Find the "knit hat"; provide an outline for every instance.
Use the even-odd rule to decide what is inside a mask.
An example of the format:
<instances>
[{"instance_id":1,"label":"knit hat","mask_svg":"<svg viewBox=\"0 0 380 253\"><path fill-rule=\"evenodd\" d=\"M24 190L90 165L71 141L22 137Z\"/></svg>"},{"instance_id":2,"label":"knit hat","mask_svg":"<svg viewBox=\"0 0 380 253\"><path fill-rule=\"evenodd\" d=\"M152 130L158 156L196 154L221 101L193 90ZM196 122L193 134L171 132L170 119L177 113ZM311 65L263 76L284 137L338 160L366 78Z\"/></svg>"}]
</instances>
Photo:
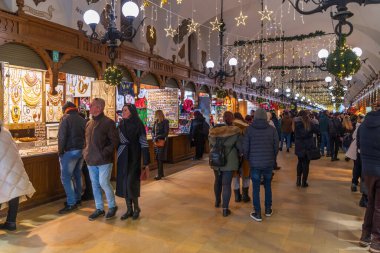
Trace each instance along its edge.
<instances>
[{"instance_id":1,"label":"knit hat","mask_svg":"<svg viewBox=\"0 0 380 253\"><path fill-rule=\"evenodd\" d=\"M62 111L65 112L67 108L76 108L76 105L73 103L69 101L67 101L62 107Z\"/></svg>"},{"instance_id":2,"label":"knit hat","mask_svg":"<svg viewBox=\"0 0 380 253\"><path fill-rule=\"evenodd\" d=\"M256 110L254 116L254 120L267 120L267 115L266 111L262 108L260 108Z\"/></svg>"}]
</instances>

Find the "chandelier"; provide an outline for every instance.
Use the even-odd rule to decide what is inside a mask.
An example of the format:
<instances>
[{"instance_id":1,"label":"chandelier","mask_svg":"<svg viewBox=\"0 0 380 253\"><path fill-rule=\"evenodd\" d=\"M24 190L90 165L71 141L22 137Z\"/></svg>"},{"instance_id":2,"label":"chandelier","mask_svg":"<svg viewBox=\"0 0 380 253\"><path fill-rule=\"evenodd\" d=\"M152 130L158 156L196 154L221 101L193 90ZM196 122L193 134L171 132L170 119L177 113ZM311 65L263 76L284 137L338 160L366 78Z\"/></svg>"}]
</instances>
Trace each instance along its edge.
<instances>
[{"instance_id":1,"label":"chandelier","mask_svg":"<svg viewBox=\"0 0 380 253\"><path fill-rule=\"evenodd\" d=\"M116 25L117 16L115 6L115 0L111 0L111 3L106 5L104 9L105 14L106 18L109 22L106 28L106 32L100 39L101 43L105 44L107 43L109 50L109 56L112 66L116 57L116 50L123 41L127 41L131 42L136 35L139 28L145 20L142 20L137 28L133 28L133 22L135 18L139 15L139 8L135 2L131 1L127 1L122 7L122 13L126 19L126 23L119 31ZM96 27L100 21L100 17L98 13L94 10L89 9L85 12L83 16L85 23L91 27L92 33L90 37L92 39L99 39L99 36L96 31Z\"/></svg>"}]
</instances>

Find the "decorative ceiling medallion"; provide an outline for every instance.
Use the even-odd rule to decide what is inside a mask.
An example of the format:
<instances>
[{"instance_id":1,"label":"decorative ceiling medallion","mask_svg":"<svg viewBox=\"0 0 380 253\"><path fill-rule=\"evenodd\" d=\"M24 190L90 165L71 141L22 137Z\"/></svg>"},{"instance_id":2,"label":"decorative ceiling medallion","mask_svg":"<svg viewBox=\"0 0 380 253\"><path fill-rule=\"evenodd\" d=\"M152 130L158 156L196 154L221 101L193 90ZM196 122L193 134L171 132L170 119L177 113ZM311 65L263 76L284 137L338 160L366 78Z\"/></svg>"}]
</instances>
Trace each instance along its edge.
<instances>
[{"instance_id":1,"label":"decorative ceiling medallion","mask_svg":"<svg viewBox=\"0 0 380 253\"><path fill-rule=\"evenodd\" d=\"M38 5L38 4L42 2L46 2L46 0L33 0L33 2L34 2L37 7Z\"/></svg>"}]
</instances>

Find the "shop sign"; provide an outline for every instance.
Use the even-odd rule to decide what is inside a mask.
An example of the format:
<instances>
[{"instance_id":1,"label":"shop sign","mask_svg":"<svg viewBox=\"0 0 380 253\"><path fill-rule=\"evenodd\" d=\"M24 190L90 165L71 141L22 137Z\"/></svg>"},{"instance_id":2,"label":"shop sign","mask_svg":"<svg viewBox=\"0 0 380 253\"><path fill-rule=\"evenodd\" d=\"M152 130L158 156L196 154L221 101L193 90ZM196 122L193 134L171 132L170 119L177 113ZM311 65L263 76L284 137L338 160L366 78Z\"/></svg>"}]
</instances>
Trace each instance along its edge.
<instances>
[{"instance_id":1,"label":"shop sign","mask_svg":"<svg viewBox=\"0 0 380 253\"><path fill-rule=\"evenodd\" d=\"M58 61L59 63L59 51L53 50L52 52L52 56L53 62L57 63Z\"/></svg>"}]
</instances>

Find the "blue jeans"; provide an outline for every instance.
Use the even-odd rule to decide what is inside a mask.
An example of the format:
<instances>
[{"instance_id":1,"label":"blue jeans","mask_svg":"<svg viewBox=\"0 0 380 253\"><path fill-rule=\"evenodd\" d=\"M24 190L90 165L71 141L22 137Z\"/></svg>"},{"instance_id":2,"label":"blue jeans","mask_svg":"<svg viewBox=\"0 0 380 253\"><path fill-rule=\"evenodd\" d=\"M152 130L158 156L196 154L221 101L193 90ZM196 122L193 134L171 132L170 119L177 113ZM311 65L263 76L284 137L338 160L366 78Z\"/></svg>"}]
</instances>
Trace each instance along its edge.
<instances>
[{"instance_id":1,"label":"blue jeans","mask_svg":"<svg viewBox=\"0 0 380 253\"><path fill-rule=\"evenodd\" d=\"M77 201L81 201L82 187L82 183L81 170L83 162L82 150L74 150L72 151L68 151L63 154L59 156L59 160L61 169L61 181L65 191L67 198L67 205L75 205Z\"/></svg>"},{"instance_id":2,"label":"blue jeans","mask_svg":"<svg viewBox=\"0 0 380 253\"><path fill-rule=\"evenodd\" d=\"M261 212L260 197L260 185L261 177L262 175L264 179L265 197L265 209L271 208L272 206L272 195L271 186L272 168L259 169L251 168L251 176L253 187L253 203L256 214Z\"/></svg>"},{"instance_id":3,"label":"blue jeans","mask_svg":"<svg viewBox=\"0 0 380 253\"><path fill-rule=\"evenodd\" d=\"M113 164L111 163L103 165L95 166L88 166L89 171L93 190L94 197L95 201L96 209L104 210L104 206L101 188L105 193L109 208L112 208L116 206L114 191L110 181Z\"/></svg>"},{"instance_id":4,"label":"blue jeans","mask_svg":"<svg viewBox=\"0 0 380 253\"><path fill-rule=\"evenodd\" d=\"M329 133L327 132L321 132L321 143L320 150L322 155L324 155L324 150L326 146L327 152L327 154L331 154L330 149L330 140Z\"/></svg>"},{"instance_id":5,"label":"blue jeans","mask_svg":"<svg viewBox=\"0 0 380 253\"><path fill-rule=\"evenodd\" d=\"M283 147L283 143L284 139L286 139L286 143L287 149L289 149L291 144L291 133L281 133L281 150Z\"/></svg>"}]
</instances>

